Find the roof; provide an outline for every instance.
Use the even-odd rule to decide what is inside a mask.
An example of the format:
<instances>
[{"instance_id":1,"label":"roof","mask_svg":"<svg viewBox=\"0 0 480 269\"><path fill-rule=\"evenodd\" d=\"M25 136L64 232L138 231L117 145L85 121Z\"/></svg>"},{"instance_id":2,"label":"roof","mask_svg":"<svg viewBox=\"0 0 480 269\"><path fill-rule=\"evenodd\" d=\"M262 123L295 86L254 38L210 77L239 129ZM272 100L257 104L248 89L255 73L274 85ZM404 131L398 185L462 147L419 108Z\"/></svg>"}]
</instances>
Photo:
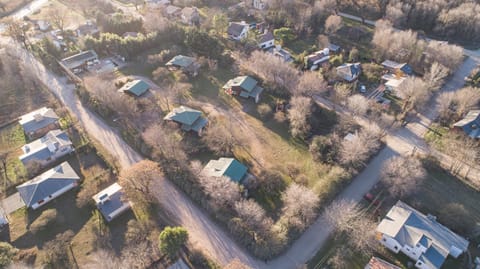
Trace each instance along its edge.
<instances>
[{"instance_id":1,"label":"roof","mask_svg":"<svg viewBox=\"0 0 480 269\"><path fill-rule=\"evenodd\" d=\"M185 262L182 258L179 258L174 264L170 265L167 269L190 269L190 268Z\"/></svg>"},{"instance_id":2,"label":"roof","mask_svg":"<svg viewBox=\"0 0 480 269\"><path fill-rule=\"evenodd\" d=\"M467 114L463 119L455 123L453 126L456 127L462 128L467 135L473 138L480 138L480 110L472 110L467 113Z\"/></svg>"},{"instance_id":3,"label":"roof","mask_svg":"<svg viewBox=\"0 0 480 269\"><path fill-rule=\"evenodd\" d=\"M259 43L263 43L268 42L272 40L274 40L274 35L272 34L273 33L269 31L265 33L261 35L260 35L259 39Z\"/></svg>"},{"instance_id":4,"label":"roof","mask_svg":"<svg viewBox=\"0 0 480 269\"><path fill-rule=\"evenodd\" d=\"M140 96L150 89L150 85L145 82L142 80L134 80L126 83L118 90L121 92L127 92L132 94L138 97Z\"/></svg>"},{"instance_id":5,"label":"roof","mask_svg":"<svg viewBox=\"0 0 480 269\"><path fill-rule=\"evenodd\" d=\"M191 126L202 114L202 112L185 106L182 106L175 108L169 113L164 117L164 120L171 120L182 124L189 125Z\"/></svg>"},{"instance_id":6,"label":"roof","mask_svg":"<svg viewBox=\"0 0 480 269\"><path fill-rule=\"evenodd\" d=\"M406 63L399 63L394 61L388 60L384 60L386 61L382 62L382 66L392 69L399 69L403 71L404 73L408 74L412 74L413 71L411 67Z\"/></svg>"},{"instance_id":7,"label":"roof","mask_svg":"<svg viewBox=\"0 0 480 269\"><path fill-rule=\"evenodd\" d=\"M327 61L329 56L329 50L328 48L326 49L322 49L324 50L317 51L305 57L308 59L306 60L312 63L318 62L320 60L324 58L326 58L325 61Z\"/></svg>"},{"instance_id":8,"label":"roof","mask_svg":"<svg viewBox=\"0 0 480 269\"><path fill-rule=\"evenodd\" d=\"M192 18L194 16L198 15L198 11L196 7L184 7L181 11L183 16L187 17L188 18Z\"/></svg>"},{"instance_id":9,"label":"roof","mask_svg":"<svg viewBox=\"0 0 480 269\"><path fill-rule=\"evenodd\" d=\"M199 117L192 125L188 125L182 124L182 126L181 128L186 131L193 131L198 132L204 128L207 125L208 121L209 120L203 117Z\"/></svg>"},{"instance_id":10,"label":"roof","mask_svg":"<svg viewBox=\"0 0 480 269\"><path fill-rule=\"evenodd\" d=\"M26 114L20 117L19 123L27 134L33 132L34 132L47 126L58 121L59 118L55 112L51 108L43 107L39 109Z\"/></svg>"},{"instance_id":11,"label":"roof","mask_svg":"<svg viewBox=\"0 0 480 269\"><path fill-rule=\"evenodd\" d=\"M61 60L62 64L66 66L67 68L72 69L76 68L82 65L86 62L98 59L96 52L92 50L87 50L89 51L84 51Z\"/></svg>"},{"instance_id":12,"label":"roof","mask_svg":"<svg viewBox=\"0 0 480 269\"><path fill-rule=\"evenodd\" d=\"M93 34L99 32L97 25L91 22L88 22L84 24L79 26L77 29L77 33L80 35L84 35Z\"/></svg>"},{"instance_id":13,"label":"roof","mask_svg":"<svg viewBox=\"0 0 480 269\"><path fill-rule=\"evenodd\" d=\"M340 46L335 44L330 43L328 46L328 49L331 51L337 52L340 48Z\"/></svg>"},{"instance_id":14,"label":"roof","mask_svg":"<svg viewBox=\"0 0 480 269\"><path fill-rule=\"evenodd\" d=\"M256 80L249 76L239 76L235 78L228 81L223 87L224 89L228 89L232 87L239 87L243 89L245 91L250 92L254 90L257 85L258 82Z\"/></svg>"},{"instance_id":15,"label":"roof","mask_svg":"<svg viewBox=\"0 0 480 269\"><path fill-rule=\"evenodd\" d=\"M176 13L181 11L181 8L173 5L168 5L165 10L168 15L172 15Z\"/></svg>"},{"instance_id":16,"label":"roof","mask_svg":"<svg viewBox=\"0 0 480 269\"><path fill-rule=\"evenodd\" d=\"M350 81L356 78L360 73L361 72L360 63L346 63L348 64L343 64L337 67L336 69L339 76L348 81Z\"/></svg>"},{"instance_id":17,"label":"roof","mask_svg":"<svg viewBox=\"0 0 480 269\"><path fill-rule=\"evenodd\" d=\"M406 78L404 77L396 78L398 77L390 77L385 84L385 85L394 89L396 89L404 82Z\"/></svg>"},{"instance_id":18,"label":"roof","mask_svg":"<svg viewBox=\"0 0 480 269\"><path fill-rule=\"evenodd\" d=\"M70 185L77 182L80 178L71 167L68 162L63 162L63 163L24 183L16 187L21 197L27 206L29 207L41 200Z\"/></svg>"},{"instance_id":19,"label":"roof","mask_svg":"<svg viewBox=\"0 0 480 269\"><path fill-rule=\"evenodd\" d=\"M453 245L464 253L468 248L469 242L462 237L456 234L444 226L437 222L435 217L425 215L404 203L399 200L390 210L378 226L376 230L381 233L393 238L402 245L416 246L418 244L427 245L427 251L420 257L426 260L431 259L433 264L438 263L438 254L447 256Z\"/></svg>"},{"instance_id":20,"label":"roof","mask_svg":"<svg viewBox=\"0 0 480 269\"><path fill-rule=\"evenodd\" d=\"M174 57L171 60L166 63L166 66L170 66L174 65L175 66L179 66L183 68L187 68L188 67L195 62L195 58L182 55L178 55Z\"/></svg>"},{"instance_id":21,"label":"roof","mask_svg":"<svg viewBox=\"0 0 480 269\"><path fill-rule=\"evenodd\" d=\"M137 32L125 32L122 36L123 38L127 38L130 37L134 38L138 37L139 33Z\"/></svg>"},{"instance_id":22,"label":"roof","mask_svg":"<svg viewBox=\"0 0 480 269\"><path fill-rule=\"evenodd\" d=\"M243 22L230 22L228 27L227 32L229 35L236 36L240 36L240 35L244 30L244 29L249 27L249 25Z\"/></svg>"},{"instance_id":23,"label":"roof","mask_svg":"<svg viewBox=\"0 0 480 269\"><path fill-rule=\"evenodd\" d=\"M366 265L364 269L401 269L401 268L390 263L382 259L376 257L372 257L368 264Z\"/></svg>"},{"instance_id":24,"label":"roof","mask_svg":"<svg viewBox=\"0 0 480 269\"><path fill-rule=\"evenodd\" d=\"M123 196L122 187L118 183L114 183L97 194L92 197L96 204L99 210L108 222L110 221L123 212L130 208L131 206L129 202L124 200Z\"/></svg>"},{"instance_id":25,"label":"roof","mask_svg":"<svg viewBox=\"0 0 480 269\"><path fill-rule=\"evenodd\" d=\"M228 177L233 181L239 183L243 179L247 172L248 168L234 158L221 158L218 160L213 160L209 161L202 171L203 175L214 177L220 177L224 176Z\"/></svg>"},{"instance_id":26,"label":"roof","mask_svg":"<svg viewBox=\"0 0 480 269\"><path fill-rule=\"evenodd\" d=\"M58 129L49 131L46 135L22 147L24 154L18 158L25 164L33 160L46 160L50 157L54 155L55 151L59 149L60 146L67 146L72 144L66 132L65 132Z\"/></svg>"}]
</instances>

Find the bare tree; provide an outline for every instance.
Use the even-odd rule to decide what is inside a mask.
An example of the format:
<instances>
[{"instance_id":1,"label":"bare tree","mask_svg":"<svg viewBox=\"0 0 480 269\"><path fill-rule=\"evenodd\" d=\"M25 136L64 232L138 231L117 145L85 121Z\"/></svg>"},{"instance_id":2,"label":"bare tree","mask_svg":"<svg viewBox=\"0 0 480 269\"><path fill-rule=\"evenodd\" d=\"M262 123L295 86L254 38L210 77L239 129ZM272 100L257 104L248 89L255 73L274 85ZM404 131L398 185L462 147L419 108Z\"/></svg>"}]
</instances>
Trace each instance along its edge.
<instances>
[{"instance_id":1,"label":"bare tree","mask_svg":"<svg viewBox=\"0 0 480 269\"><path fill-rule=\"evenodd\" d=\"M455 101L457 115L462 116L470 110L476 107L480 101L480 92L477 88L471 87L467 87L459 90L455 92L454 103Z\"/></svg>"},{"instance_id":2,"label":"bare tree","mask_svg":"<svg viewBox=\"0 0 480 269\"><path fill-rule=\"evenodd\" d=\"M325 210L324 215L329 224L333 226L338 233L347 237L348 245L360 252L364 254L369 255L375 250L378 243L375 238L375 230L371 228L376 226L375 224L370 218L366 211L352 201L348 200L341 200L339 201L335 201Z\"/></svg>"},{"instance_id":3,"label":"bare tree","mask_svg":"<svg viewBox=\"0 0 480 269\"><path fill-rule=\"evenodd\" d=\"M451 117L452 117L453 111L452 105L453 105L455 98L455 94L452 92L445 92L441 94L440 94L436 101L437 101L438 108L439 118L441 122L449 122Z\"/></svg>"},{"instance_id":4,"label":"bare tree","mask_svg":"<svg viewBox=\"0 0 480 269\"><path fill-rule=\"evenodd\" d=\"M307 97L298 96L294 96L291 100L291 107L288 111L288 118L290 122L290 131L294 137L298 137L305 138L310 131L310 125L308 122L308 118L312 112L312 102L311 98Z\"/></svg>"},{"instance_id":5,"label":"bare tree","mask_svg":"<svg viewBox=\"0 0 480 269\"><path fill-rule=\"evenodd\" d=\"M26 38L26 34L20 22L12 19L7 19L5 23L6 27L6 34L11 37L14 41L23 44L24 47L27 48Z\"/></svg>"},{"instance_id":6,"label":"bare tree","mask_svg":"<svg viewBox=\"0 0 480 269\"><path fill-rule=\"evenodd\" d=\"M252 231L256 233L260 233L264 235L268 232L273 224L272 219L268 218L265 211L258 203L251 199L247 200L241 200L235 203L234 207L236 212L248 228Z\"/></svg>"},{"instance_id":7,"label":"bare tree","mask_svg":"<svg viewBox=\"0 0 480 269\"><path fill-rule=\"evenodd\" d=\"M344 139L341 143L339 152L340 158L340 162L345 166L354 169L360 166L365 165L365 161L375 152L379 149L380 145L379 139L381 138L383 134L382 129L374 124L363 129L352 139L348 140Z\"/></svg>"},{"instance_id":8,"label":"bare tree","mask_svg":"<svg viewBox=\"0 0 480 269\"><path fill-rule=\"evenodd\" d=\"M85 265L85 268L88 269L104 268L105 269L125 269L129 266L127 265L122 263L120 259L113 252L102 249L100 249L91 254L91 258L89 263Z\"/></svg>"},{"instance_id":9,"label":"bare tree","mask_svg":"<svg viewBox=\"0 0 480 269\"><path fill-rule=\"evenodd\" d=\"M318 47L321 48L325 48L329 46L330 42L328 36L321 34L317 37Z\"/></svg>"},{"instance_id":10,"label":"bare tree","mask_svg":"<svg viewBox=\"0 0 480 269\"><path fill-rule=\"evenodd\" d=\"M329 34L333 34L337 32L342 26L343 22L341 17L337 15L331 15L326 19L325 24L325 32Z\"/></svg>"},{"instance_id":11,"label":"bare tree","mask_svg":"<svg viewBox=\"0 0 480 269\"><path fill-rule=\"evenodd\" d=\"M67 9L61 8L60 10L56 9L54 9L50 10L49 15L48 15L53 26L54 26L60 30L62 34L63 32L64 34L66 19L67 19L69 15L69 11Z\"/></svg>"},{"instance_id":12,"label":"bare tree","mask_svg":"<svg viewBox=\"0 0 480 269\"><path fill-rule=\"evenodd\" d=\"M154 151L152 155L156 158L162 158L173 159L179 161L186 161L187 157L181 143L182 137L178 130L174 130L167 127L161 124L154 124L149 127L143 132L142 136L146 143L152 147Z\"/></svg>"},{"instance_id":13,"label":"bare tree","mask_svg":"<svg viewBox=\"0 0 480 269\"><path fill-rule=\"evenodd\" d=\"M449 70L445 67L437 62L434 62L426 73L424 77L424 81L425 81L430 91L437 91L443 84L446 77L448 76Z\"/></svg>"},{"instance_id":14,"label":"bare tree","mask_svg":"<svg viewBox=\"0 0 480 269\"><path fill-rule=\"evenodd\" d=\"M418 158L397 156L388 160L384 165L381 174L381 179L388 187L389 192L394 196L398 197L402 197L409 194L413 193L416 189L417 186L421 184L422 180L424 180L427 174L421 162Z\"/></svg>"},{"instance_id":15,"label":"bare tree","mask_svg":"<svg viewBox=\"0 0 480 269\"><path fill-rule=\"evenodd\" d=\"M122 170L120 174L119 181L125 190L126 193L129 198L141 201L152 202L154 201L153 190L153 184L159 180L163 177L162 172L158 164L158 163L148 160L143 160L127 168Z\"/></svg>"},{"instance_id":16,"label":"bare tree","mask_svg":"<svg viewBox=\"0 0 480 269\"><path fill-rule=\"evenodd\" d=\"M343 104L347 101L348 97L352 94L352 89L350 85L345 83L336 83L334 87L334 96L333 98L335 103L339 104Z\"/></svg>"},{"instance_id":17,"label":"bare tree","mask_svg":"<svg viewBox=\"0 0 480 269\"><path fill-rule=\"evenodd\" d=\"M313 222L317 215L317 209L319 201L319 197L309 189L307 187L293 183L285 190L285 191L282 195L282 200L283 204L282 215L288 225L295 229L302 230L307 227Z\"/></svg>"},{"instance_id":18,"label":"bare tree","mask_svg":"<svg viewBox=\"0 0 480 269\"><path fill-rule=\"evenodd\" d=\"M356 94L349 97L347 103L349 108L353 113L355 115L364 116L367 112L369 108L369 101L364 96L359 94Z\"/></svg>"},{"instance_id":19,"label":"bare tree","mask_svg":"<svg viewBox=\"0 0 480 269\"><path fill-rule=\"evenodd\" d=\"M409 111L413 109L418 109L426 103L431 94L429 90L428 86L421 78L415 77L407 77L402 83L399 87L397 91L397 95L403 99L403 104L402 111L405 112Z\"/></svg>"},{"instance_id":20,"label":"bare tree","mask_svg":"<svg viewBox=\"0 0 480 269\"><path fill-rule=\"evenodd\" d=\"M217 121L216 123L211 125L206 132L202 137L202 139L211 150L216 153L223 156L231 156L235 147L242 144L241 138L238 134L238 132L234 132L231 122L225 123L227 122Z\"/></svg>"},{"instance_id":21,"label":"bare tree","mask_svg":"<svg viewBox=\"0 0 480 269\"><path fill-rule=\"evenodd\" d=\"M303 95L311 97L315 95L321 94L326 92L328 90L326 81L323 78L318 72L304 72L300 78L297 86L295 90L295 95Z\"/></svg>"},{"instance_id":22,"label":"bare tree","mask_svg":"<svg viewBox=\"0 0 480 269\"><path fill-rule=\"evenodd\" d=\"M237 201L241 198L239 185L231 180L227 177L213 177L205 175L201 175L199 179L202 186L204 190L204 192L208 194L214 206L218 208L223 208L226 206L232 208Z\"/></svg>"}]
</instances>

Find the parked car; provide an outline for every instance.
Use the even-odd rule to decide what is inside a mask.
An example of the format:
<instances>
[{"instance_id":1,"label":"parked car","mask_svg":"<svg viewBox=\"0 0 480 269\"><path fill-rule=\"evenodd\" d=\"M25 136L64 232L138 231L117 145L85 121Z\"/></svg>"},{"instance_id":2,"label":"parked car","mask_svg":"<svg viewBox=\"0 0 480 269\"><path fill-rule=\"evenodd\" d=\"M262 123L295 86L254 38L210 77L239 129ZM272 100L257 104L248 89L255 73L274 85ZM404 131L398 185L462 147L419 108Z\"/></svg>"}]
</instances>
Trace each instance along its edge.
<instances>
[{"instance_id":1,"label":"parked car","mask_svg":"<svg viewBox=\"0 0 480 269\"><path fill-rule=\"evenodd\" d=\"M367 91L367 90L366 86L362 84L363 85L360 85L359 91L362 93L366 93Z\"/></svg>"}]
</instances>

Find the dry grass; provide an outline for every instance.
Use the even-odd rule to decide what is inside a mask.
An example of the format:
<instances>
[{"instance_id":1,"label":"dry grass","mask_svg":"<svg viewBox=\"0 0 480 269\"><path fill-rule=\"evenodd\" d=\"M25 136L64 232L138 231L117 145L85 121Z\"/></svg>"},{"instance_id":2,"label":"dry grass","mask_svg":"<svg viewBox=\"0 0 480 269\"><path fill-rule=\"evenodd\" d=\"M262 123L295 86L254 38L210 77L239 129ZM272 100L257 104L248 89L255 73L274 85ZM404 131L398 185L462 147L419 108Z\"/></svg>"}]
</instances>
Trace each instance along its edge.
<instances>
[{"instance_id":1,"label":"dry grass","mask_svg":"<svg viewBox=\"0 0 480 269\"><path fill-rule=\"evenodd\" d=\"M30 0L0 0L0 17L2 17L6 16L25 5L30 2L32 1Z\"/></svg>"},{"instance_id":2,"label":"dry grass","mask_svg":"<svg viewBox=\"0 0 480 269\"><path fill-rule=\"evenodd\" d=\"M39 12L36 12L29 17L34 20L42 20L51 21L51 16L52 12L62 12L66 15L65 18L65 29L75 29L77 26L85 23L86 19L81 12L77 11L79 10L72 9L70 5L67 5L57 0L47 2L49 3L43 7Z\"/></svg>"}]
</instances>

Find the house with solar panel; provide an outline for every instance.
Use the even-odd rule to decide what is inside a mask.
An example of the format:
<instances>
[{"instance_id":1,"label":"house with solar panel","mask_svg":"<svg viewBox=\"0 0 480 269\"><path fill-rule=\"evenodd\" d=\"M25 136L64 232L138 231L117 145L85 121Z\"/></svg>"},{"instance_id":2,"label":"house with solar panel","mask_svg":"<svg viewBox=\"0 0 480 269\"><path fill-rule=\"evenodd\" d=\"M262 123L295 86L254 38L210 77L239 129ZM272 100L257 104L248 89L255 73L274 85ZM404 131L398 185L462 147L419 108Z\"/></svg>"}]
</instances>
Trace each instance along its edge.
<instances>
[{"instance_id":1,"label":"house with solar panel","mask_svg":"<svg viewBox=\"0 0 480 269\"><path fill-rule=\"evenodd\" d=\"M454 130L457 130L464 133L471 138L480 139L480 110L472 110L467 113L467 114L463 119L457 122L453 125Z\"/></svg>"},{"instance_id":2,"label":"house with solar panel","mask_svg":"<svg viewBox=\"0 0 480 269\"><path fill-rule=\"evenodd\" d=\"M245 183L244 181L248 174L248 168L237 160L233 158L221 158L217 160L210 160L204 168L201 173L202 175L210 177L226 177L235 182L241 184Z\"/></svg>"},{"instance_id":3,"label":"house with solar panel","mask_svg":"<svg viewBox=\"0 0 480 269\"><path fill-rule=\"evenodd\" d=\"M140 80L136 79L136 80L129 81L122 86L118 91L121 92L129 94L133 96L138 97L142 96L144 94L151 88L149 84L142 80Z\"/></svg>"},{"instance_id":4,"label":"house with solar panel","mask_svg":"<svg viewBox=\"0 0 480 269\"><path fill-rule=\"evenodd\" d=\"M429 215L425 215L399 200L390 210L381 222L376 229L377 239L387 248L395 253L402 252L415 262L415 267L421 269L439 269L449 256L457 258L468 250L469 242L446 227L436 221L436 217Z\"/></svg>"},{"instance_id":5,"label":"house with solar panel","mask_svg":"<svg viewBox=\"0 0 480 269\"><path fill-rule=\"evenodd\" d=\"M42 166L45 166L74 151L73 145L68 136L66 132L57 129L49 132L43 137L23 146L22 148L23 154L19 158L21 162L25 165L27 165L32 162L38 163Z\"/></svg>"},{"instance_id":6,"label":"house with solar panel","mask_svg":"<svg viewBox=\"0 0 480 269\"><path fill-rule=\"evenodd\" d=\"M22 127L27 137L31 139L37 138L44 135L49 131L58 128L59 126L58 122L59 118L55 112L51 108L43 107L39 109L26 114L20 117L19 123Z\"/></svg>"},{"instance_id":7,"label":"house with solar panel","mask_svg":"<svg viewBox=\"0 0 480 269\"><path fill-rule=\"evenodd\" d=\"M201 66L196 62L195 58L182 55L177 55L165 64L169 70L173 71L180 70L185 73L190 75L195 76L198 74L198 70Z\"/></svg>"},{"instance_id":8,"label":"house with solar panel","mask_svg":"<svg viewBox=\"0 0 480 269\"><path fill-rule=\"evenodd\" d=\"M263 88L259 86L257 81L253 78L249 76L239 76L230 80L223 86L225 93L232 95L239 96L245 98L253 98L257 104L260 100L260 96L263 91Z\"/></svg>"},{"instance_id":9,"label":"house with solar panel","mask_svg":"<svg viewBox=\"0 0 480 269\"><path fill-rule=\"evenodd\" d=\"M68 162L63 162L63 163L24 183L16 187L23 201L28 208L36 209L79 185L80 178L73 169Z\"/></svg>"},{"instance_id":10,"label":"house with solar panel","mask_svg":"<svg viewBox=\"0 0 480 269\"><path fill-rule=\"evenodd\" d=\"M108 222L112 221L114 219L132 207L129 201L125 200L124 193L121 186L116 182L105 189L101 191L97 194L93 196L97 208Z\"/></svg>"},{"instance_id":11,"label":"house with solar panel","mask_svg":"<svg viewBox=\"0 0 480 269\"><path fill-rule=\"evenodd\" d=\"M175 108L169 113L164 117L164 120L178 123L183 131L192 131L196 133L200 136L208 123L208 119L202 116L203 112L184 106L179 107Z\"/></svg>"}]
</instances>

